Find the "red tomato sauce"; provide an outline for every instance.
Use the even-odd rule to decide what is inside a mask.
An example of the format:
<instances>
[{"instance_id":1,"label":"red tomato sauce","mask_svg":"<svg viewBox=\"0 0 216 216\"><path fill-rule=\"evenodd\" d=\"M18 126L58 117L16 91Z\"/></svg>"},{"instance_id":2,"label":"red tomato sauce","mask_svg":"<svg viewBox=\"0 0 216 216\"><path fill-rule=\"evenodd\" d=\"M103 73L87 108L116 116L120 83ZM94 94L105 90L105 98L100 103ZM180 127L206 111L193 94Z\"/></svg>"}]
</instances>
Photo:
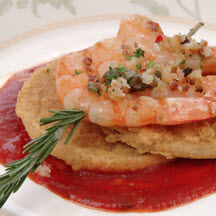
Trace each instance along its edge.
<instances>
[{"instance_id":1,"label":"red tomato sauce","mask_svg":"<svg viewBox=\"0 0 216 216\"><path fill-rule=\"evenodd\" d=\"M62 160L50 156L45 160L51 167L50 177L43 177L34 172L29 176L33 181L47 188L56 194L64 198L83 205L91 207L114 211L140 211L144 212L159 211L174 207L193 201L216 191L216 160L199 160L179 159L169 163L158 166L150 167L140 171L118 173L82 170L80 171L73 171L70 166L66 165ZM29 141L30 139L22 123L21 119L16 116L15 109L18 91L21 89L24 81L28 78L31 71L26 71L15 75L4 85L0 92L0 163L4 164L18 159L22 158L23 145Z\"/></svg>"}]
</instances>

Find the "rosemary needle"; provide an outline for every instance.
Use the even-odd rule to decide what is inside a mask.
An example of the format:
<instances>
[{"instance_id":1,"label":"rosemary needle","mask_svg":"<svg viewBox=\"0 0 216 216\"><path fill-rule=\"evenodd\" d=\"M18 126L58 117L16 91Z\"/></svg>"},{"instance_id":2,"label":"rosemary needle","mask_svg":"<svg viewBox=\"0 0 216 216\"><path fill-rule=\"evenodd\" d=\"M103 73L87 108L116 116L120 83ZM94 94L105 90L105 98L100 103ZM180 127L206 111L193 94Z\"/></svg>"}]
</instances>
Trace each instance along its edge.
<instances>
[{"instance_id":1,"label":"rosemary needle","mask_svg":"<svg viewBox=\"0 0 216 216\"><path fill-rule=\"evenodd\" d=\"M203 22L199 22L199 23L195 25L192 29L191 28L189 32L185 37L185 39L181 44L187 43L192 36L205 24Z\"/></svg>"},{"instance_id":2,"label":"rosemary needle","mask_svg":"<svg viewBox=\"0 0 216 216\"><path fill-rule=\"evenodd\" d=\"M41 125L44 125L56 122L54 125L46 129L46 133L35 139L26 144L24 148L23 154L28 153L25 157L19 160L9 163L5 164L6 170L4 174L0 175L0 209L7 200L11 194L17 192L27 177L29 173L33 173L48 156L56 145L66 129L73 125L73 127L71 131L66 139L64 144L67 144L71 137L74 131L80 122L85 116L85 114L83 111L75 110L66 110L54 111L50 110L49 112L53 113L52 117L44 118L40 119Z\"/></svg>"}]
</instances>

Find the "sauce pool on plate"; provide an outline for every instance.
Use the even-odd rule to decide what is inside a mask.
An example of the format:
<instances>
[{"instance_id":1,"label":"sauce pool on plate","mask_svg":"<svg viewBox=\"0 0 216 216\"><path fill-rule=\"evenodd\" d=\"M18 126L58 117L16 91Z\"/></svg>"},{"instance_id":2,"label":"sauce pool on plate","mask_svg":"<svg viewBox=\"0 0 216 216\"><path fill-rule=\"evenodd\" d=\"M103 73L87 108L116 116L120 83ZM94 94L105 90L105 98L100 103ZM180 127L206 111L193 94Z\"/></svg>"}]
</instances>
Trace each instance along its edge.
<instances>
[{"instance_id":1,"label":"sauce pool on plate","mask_svg":"<svg viewBox=\"0 0 216 216\"><path fill-rule=\"evenodd\" d=\"M216 191L216 160L201 160L179 159L169 163L147 168L134 172L107 172L82 170L78 171L74 171L66 164L62 160L49 156L46 160L45 164L50 168L50 172L48 176L44 175L39 175L37 171L28 177L35 182L47 188L51 191L65 199L84 205L95 208L114 211L135 211L144 212L159 211L174 207L193 201ZM20 118L17 117L15 111L17 96L24 82L34 70L33 69L18 73L11 77L7 82L0 90L0 163L3 164L22 158L23 147L30 139Z\"/></svg>"}]
</instances>

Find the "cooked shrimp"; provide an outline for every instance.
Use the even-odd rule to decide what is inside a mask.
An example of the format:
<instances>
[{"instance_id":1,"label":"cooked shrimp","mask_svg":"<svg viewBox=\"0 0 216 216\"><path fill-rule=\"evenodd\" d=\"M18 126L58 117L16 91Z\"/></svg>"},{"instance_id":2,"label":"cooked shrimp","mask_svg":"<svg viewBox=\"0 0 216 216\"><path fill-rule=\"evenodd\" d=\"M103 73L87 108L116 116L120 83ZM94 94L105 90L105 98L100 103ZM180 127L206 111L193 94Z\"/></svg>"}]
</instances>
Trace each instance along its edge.
<instances>
[{"instance_id":1,"label":"cooked shrimp","mask_svg":"<svg viewBox=\"0 0 216 216\"><path fill-rule=\"evenodd\" d=\"M117 67L120 63L125 64L126 60L124 52L124 46L121 41L115 38L109 38L111 39L106 39L101 41L97 43L93 46L88 49L88 56L91 56L92 62L92 63L91 67L98 72L99 78L102 78L104 73L106 72L110 65Z\"/></svg>"},{"instance_id":2,"label":"cooked shrimp","mask_svg":"<svg viewBox=\"0 0 216 216\"><path fill-rule=\"evenodd\" d=\"M145 50L145 57L149 59L150 60L154 60L156 57L156 53L153 51L154 43L157 40L158 36L162 38L164 37L164 34L161 29L158 23L155 22L143 16L135 15L121 21L119 29L117 36L117 38L121 41L126 45L128 45L133 51L137 48L134 47L134 43L137 43L137 46Z\"/></svg>"},{"instance_id":3,"label":"cooked shrimp","mask_svg":"<svg viewBox=\"0 0 216 216\"><path fill-rule=\"evenodd\" d=\"M199 85L208 92L204 95L199 92L197 92L194 86L189 86L192 90L189 94L193 97L188 97L184 91L183 92L170 89L160 97L152 97L155 91L148 92L148 91L129 93L126 94L122 92L126 96L120 97L116 100L112 100L108 95L110 88L105 90L101 89L101 97L96 93L90 93L87 87L92 78L99 80L97 76L92 77L92 74L84 71L80 74L73 76L73 71L68 68L62 61L59 65L57 76L57 89L58 95L63 104L65 109L78 109L86 112L90 121L105 126L140 126L148 124L176 124L212 118L216 116L216 97L214 96L216 91L216 78L214 75L214 81L208 83L209 77L203 77L200 81ZM167 97L170 95L178 97Z\"/></svg>"},{"instance_id":4,"label":"cooked shrimp","mask_svg":"<svg viewBox=\"0 0 216 216\"><path fill-rule=\"evenodd\" d=\"M117 38L107 39L97 43L93 46L86 50L72 54L62 59L57 69L56 78L57 94L65 109L78 109L86 112L88 120L103 126L141 126L149 124L155 124L170 125L202 120L216 117L216 76L211 76L203 77L200 69L195 69L192 67L184 67L188 64L185 62L183 66L167 65L170 58L176 59L173 47L167 47L168 42L161 45L161 50L165 50L167 56L162 58L163 53L155 52L154 47L155 42L160 34L160 40L166 38L163 33L158 24L145 18L136 16L122 22L120 28ZM131 59L126 58L128 55Z\"/></svg>"},{"instance_id":5,"label":"cooked shrimp","mask_svg":"<svg viewBox=\"0 0 216 216\"><path fill-rule=\"evenodd\" d=\"M198 69L202 67L203 74L215 74L216 70L216 48L207 46L207 42L203 40L199 44L193 39L187 40L186 35L176 35L173 37L169 37L164 34L159 25L159 24L145 17L137 15L135 15L121 21L119 30L117 36L117 38L127 45L133 50L135 49L134 44L136 42L138 47L142 48L145 52L145 58L152 60L156 63L160 63L160 64L177 66L183 64L180 66L185 68L190 67L194 69Z\"/></svg>"}]
</instances>

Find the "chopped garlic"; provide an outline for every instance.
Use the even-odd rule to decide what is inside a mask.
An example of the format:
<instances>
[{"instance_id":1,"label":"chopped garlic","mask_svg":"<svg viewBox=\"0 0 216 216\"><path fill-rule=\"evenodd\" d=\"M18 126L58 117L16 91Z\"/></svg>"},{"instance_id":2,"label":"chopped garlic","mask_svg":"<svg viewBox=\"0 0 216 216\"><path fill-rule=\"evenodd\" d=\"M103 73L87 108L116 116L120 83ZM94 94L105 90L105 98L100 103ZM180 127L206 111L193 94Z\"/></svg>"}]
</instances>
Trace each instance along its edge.
<instances>
[{"instance_id":1,"label":"chopped garlic","mask_svg":"<svg viewBox=\"0 0 216 216\"><path fill-rule=\"evenodd\" d=\"M160 69L162 69L162 78L163 82L172 82L173 80L171 74L171 66L166 65L168 66L164 66Z\"/></svg>"},{"instance_id":2,"label":"chopped garlic","mask_svg":"<svg viewBox=\"0 0 216 216\"><path fill-rule=\"evenodd\" d=\"M175 56L175 61L174 66L178 66L182 64L185 60L185 58L184 54L180 53L176 53L172 54Z\"/></svg>"},{"instance_id":3,"label":"chopped garlic","mask_svg":"<svg viewBox=\"0 0 216 216\"><path fill-rule=\"evenodd\" d=\"M212 49L208 46L204 46L203 49L203 50L202 54L206 57L210 57L213 53Z\"/></svg>"},{"instance_id":4,"label":"chopped garlic","mask_svg":"<svg viewBox=\"0 0 216 216\"><path fill-rule=\"evenodd\" d=\"M172 44L174 46L179 46L179 45L181 42L181 36L177 35L175 35L171 38L170 39L170 44Z\"/></svg>"},{"instance_id":5,"label":"chopped garlic","mask_svg":"<svg viewBox=\"0 0 216 216\"><path fill-rule=\"evenodd\" d=\"M144 62L144 57L140 56L142 57L136 58L138 57L132 57L132 59L131 60L127 62L126 66L131 69L136 69L136 65L141 64Z\"/></svg>"},{"instance_id":6,"label":"chopped garlic","mask_svg":"<svg viewBox=\"0 0 216 216\"><path fill-rule=\"evenodd\" d=\"M201 47L206 46L207 45L207 41L202 39L200 43Z\"/></svg>"},{"instance_id":7,"label":"chopped garlic","mask_svg":"<svg viewBox=\"0 0 216 216\"><path fill-rule=\"evenodd\" d=\"M188 78L193 79L201 79L202 75L202 71L199 69L193 71L191 71L193 72L189 74L188 77Z\"/></svg>"},{"instance_id":8,"label":"chopped garlic","mask_svg":"<svg viewBox=\"0 0 216 216\"><path fill-rule=\"evenodd\" d=\"M122 88L125 87L129 88L131 87L127 84L127 80L122 77L118 77L116 80L112 80L111 85L108 89L108 96L113 100L117 100L122 97L124 97L127 95L123 92Z\"/></svg>"},{"instance_id":9,"label":"chopped garlic","mask_svg":"<svg viewBox=\"0 0 216 216\"><path fill-rule=\"evenodd\" d=\"M189 43L185 43L184 46L186 50L193 49L193 50L198 49L199 49L200 45L198 44L197 43L195 39L190 39L190 42Z\"/></svg>"},{"instance_id":10,"label":"chopped garlic","mask_svg":"<svg viewBox=\"0 0 216 216\"><path fill-rule=\"evenodd\" d=\"M154 69L152 68L147 69L144 73L141 73L143 74L139 77L141 77L143 83L147 84L148 85L152 83L154 79Z\"/></svg>"}]
</instances>

